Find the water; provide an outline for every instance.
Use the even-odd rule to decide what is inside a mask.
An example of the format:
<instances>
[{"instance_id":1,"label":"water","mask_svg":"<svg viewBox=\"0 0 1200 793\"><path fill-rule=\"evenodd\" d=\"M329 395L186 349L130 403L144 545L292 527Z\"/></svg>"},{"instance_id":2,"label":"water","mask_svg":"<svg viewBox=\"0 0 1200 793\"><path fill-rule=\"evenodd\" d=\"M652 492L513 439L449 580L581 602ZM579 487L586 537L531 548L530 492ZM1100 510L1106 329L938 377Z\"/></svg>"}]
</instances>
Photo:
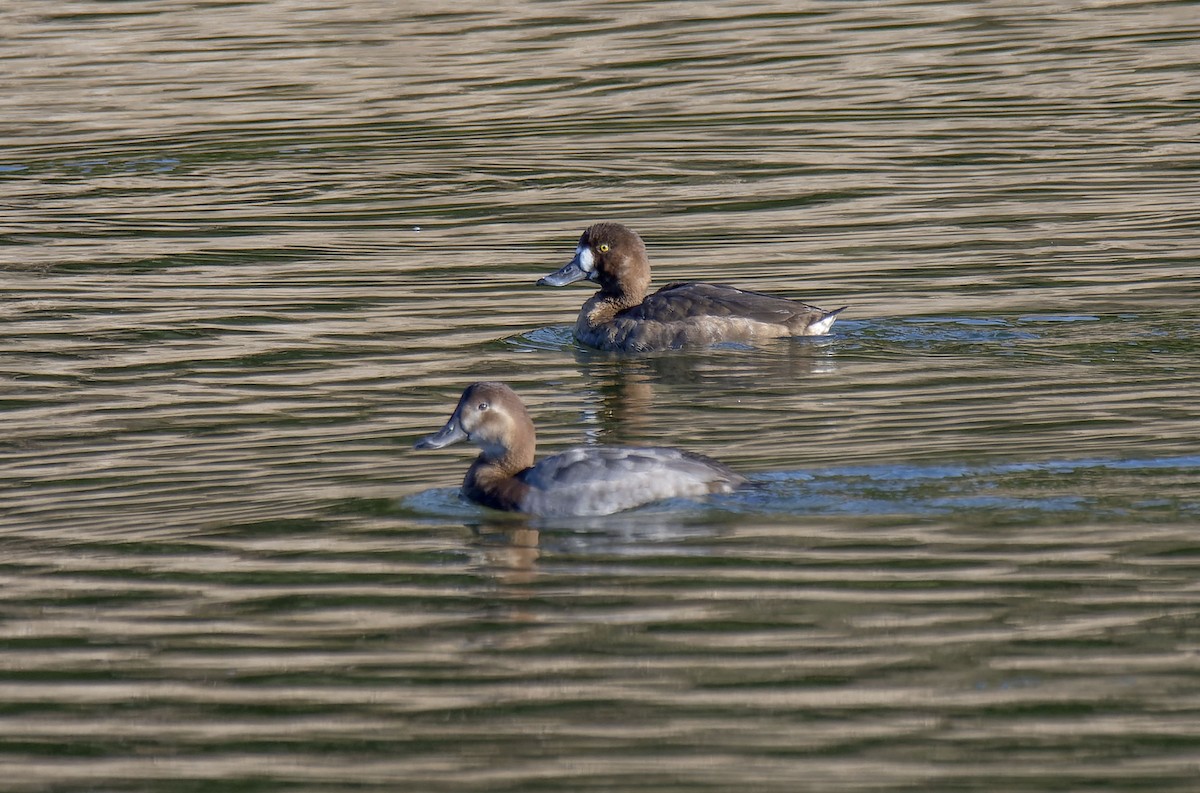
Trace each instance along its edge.
<instances>
[{"instance_id":1,"label":"water","mask_svg":"<svg viewBox=\"0 0 1200 793\"><path fill-rule=\"evenodd\" d=\"M5 6L0 125L0 405L5 433L0 444L0 753L10 791L365 790L1193 790L1200 763L1197 611L1200 606L1200 368L1196 354L1200 20L1189 3L582 3L460 4L445 12L376 1L339 5L278 0L256 4L104 3ZM468 381L509 381L532 408L542 454L580 442L663 443L712 454L752 477L755 488L702 503L676 501L600 520L540 521L486 513L456 497L469 451L411 452L411 441L441 425ZM587 290L532 285L568 259L583 226L602 217L628 221L648 239L657 281L703 277L849 309L831 337L628 360L578 349L569 332Z\"/></svg>"}]
</instances>

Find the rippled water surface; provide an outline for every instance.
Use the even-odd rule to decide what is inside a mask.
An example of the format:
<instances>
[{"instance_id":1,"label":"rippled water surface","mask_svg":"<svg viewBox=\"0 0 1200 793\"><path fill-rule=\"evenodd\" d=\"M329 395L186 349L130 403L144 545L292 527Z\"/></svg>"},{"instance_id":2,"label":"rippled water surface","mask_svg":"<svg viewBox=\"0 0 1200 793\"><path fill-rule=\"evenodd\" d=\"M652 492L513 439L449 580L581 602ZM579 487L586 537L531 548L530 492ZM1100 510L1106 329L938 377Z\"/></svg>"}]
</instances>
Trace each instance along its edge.
<instances>
[{"instance_id":1,"label":"rippled water surface","mask_svg":"<svg viewBox=\"0 0 1200 793\"><path fill-rule=\"evenodd\" d=\"M1194 791L1200 771L1200 325L1195 308L1200 279L1200 16L1191 2L709 3L705 2L343 3L267 0L251 3L11 3L0 7L6 42L0 53L0 417L0 760L8 791L645 790ZM674 444L715 456L749 475L755 487L707 502L673 501L603 519L541 522L486 512L457 498L469 449L413 453L411 442L442 424L467 382L505 379L531 406L542 453L594 442ZM848 309L830 337L630 359L577 347L569 330L588 289L533 286L570 257L581 229L595 219L625 220L646 237L658 281L705 278Z\"/></svg>"}]
</instances>

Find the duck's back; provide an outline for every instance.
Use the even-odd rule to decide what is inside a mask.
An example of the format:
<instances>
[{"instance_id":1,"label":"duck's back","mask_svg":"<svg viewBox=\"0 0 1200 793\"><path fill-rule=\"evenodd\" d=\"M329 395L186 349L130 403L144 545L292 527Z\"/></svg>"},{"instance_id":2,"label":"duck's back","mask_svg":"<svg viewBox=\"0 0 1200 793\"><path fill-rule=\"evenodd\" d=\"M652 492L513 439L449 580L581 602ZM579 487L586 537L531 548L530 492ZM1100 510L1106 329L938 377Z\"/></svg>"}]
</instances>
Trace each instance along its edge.
<instances>
[{"instance_id":1,"label":"duck's back","mask_svg":"<svg viewBox=\"0 0 1200 793\"><path fill-rule=\"evenodd\" d=\"M629 314L637 313L644 318L665 322L680 322L702 317L738 317L769 324L784 325L801 333L815 319L828 313L813 306L797 301L725 285L700 282L672 282L647 297L641 304L630 309Z\"/></svg>"},{"instance_id":2,"label":"duck's back","mask_svg":"<svg viewBox=\"0 0 1200 793\"><path fill-rule=\"evenodd\" d=\"M542 460L521 474L520 479L530 488L522 501L522 510L543 515L598 515L609 514L665 498L699 496L717 492L729 492L747 480L723 464L704 456L672 448L599 446L574 448Z\"/></svg>"}]
</instances>

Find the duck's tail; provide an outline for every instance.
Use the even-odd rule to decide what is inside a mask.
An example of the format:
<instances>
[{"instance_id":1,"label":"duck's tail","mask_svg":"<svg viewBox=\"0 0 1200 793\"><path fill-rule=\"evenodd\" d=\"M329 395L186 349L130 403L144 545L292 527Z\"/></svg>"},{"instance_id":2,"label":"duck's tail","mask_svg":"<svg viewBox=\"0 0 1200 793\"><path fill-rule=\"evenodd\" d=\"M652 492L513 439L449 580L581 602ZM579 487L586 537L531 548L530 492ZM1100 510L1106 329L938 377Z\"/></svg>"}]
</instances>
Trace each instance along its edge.
<instances>
[{"instance_id":1,"label":"duck's tail","mask_svg":"<svg viewBox=\"0 0 1200 793\"><path fill-rule=\"evenodd\" d=\"M830 311L822 315L819 319L812 323L806 328L805 335L823 335L828 333L840 313L850 306L843 306L843 307Z\"/></svg>"}]
</instances>

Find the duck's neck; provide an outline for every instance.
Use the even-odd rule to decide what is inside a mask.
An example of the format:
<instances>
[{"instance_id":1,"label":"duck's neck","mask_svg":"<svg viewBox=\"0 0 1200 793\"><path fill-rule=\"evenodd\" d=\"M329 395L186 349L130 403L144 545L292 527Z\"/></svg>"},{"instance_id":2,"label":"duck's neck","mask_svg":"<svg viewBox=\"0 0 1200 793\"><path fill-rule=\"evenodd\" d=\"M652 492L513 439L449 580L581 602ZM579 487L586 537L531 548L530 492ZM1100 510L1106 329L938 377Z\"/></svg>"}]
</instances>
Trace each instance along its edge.
<instances>
[{"instance_id":1,"label":"duck's neck","mask_svg":"<svg viewBox=\"0 0 1200 793\"><path fill-rule=\"evenodd\" d=\"M496 450L485 449L469 468L463 483L463 490L468 499L496 508L508 510L519 509L521 499L528 487L514 477L534 464L535 444L532 440L518 443L513 446Z\"/></svg>"},{"instance_id":2,"label":"duck's neck","mask_svg":"<svg viewBox=\"0 0 1200 793\"><path fill-rule=\"evenodd\" d=\"M646 288L640 284L638 288L620 291L599 290L585 303L581 312L593 327L601 325L610 321L620 312L641 304L645 298Z\"/></svg>"},{"instance_id":3,"label":"duck's neck","mask_svg":"<svg viewBox=\"0 0 1200 793\"><path fill-rule=\"evenodd\" d=\"M530 443L517 448L508 448L497 454L491 454L486 450L479 455L471 466L470 471L477 471L486 472L487 476L511 477L532 466L534 459L534 445Z\"/></svg>"}]
</instances>

